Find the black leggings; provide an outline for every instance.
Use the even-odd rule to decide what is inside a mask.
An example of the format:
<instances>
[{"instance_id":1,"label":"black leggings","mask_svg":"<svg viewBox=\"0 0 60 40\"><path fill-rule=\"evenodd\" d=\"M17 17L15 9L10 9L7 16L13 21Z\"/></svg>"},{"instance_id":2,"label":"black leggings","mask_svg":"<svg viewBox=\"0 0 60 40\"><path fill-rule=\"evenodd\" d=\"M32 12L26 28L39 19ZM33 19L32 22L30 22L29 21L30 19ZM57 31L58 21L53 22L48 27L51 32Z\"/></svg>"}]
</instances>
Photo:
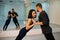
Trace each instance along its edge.
<instances>
[{"instance_id":1,"label":"black leggings","mask_svg":"<svg viewBox=\"0 0 60 40\"><path fill-rule=\"evenodd\" d=\"M15 23L16 27L19 27L19 24L17 18L13 18L13 22Z\"/></svg>"},{"instance_id":2,"label":"black leggings","mask_svg":"<svg viewBox=\"0 0 60 40\"><path fill-rule=\"evenodd\" d=\"M28 30L27 31L25 27L21 29L19 33L19 34L15 40L22 40L30 29L33 29L31 28Z\"/></svg>"},{"instance_id":3,"label":"black leggings","mask_svg":"<svg viewBox=\"0 0 60 40\"><path fill-rule=\"evenodd\" d=\"M3 25L3 30L6 30L8 26L10 23L11 19L7 19L4 26Z\"/></svg>"}]
</instances>

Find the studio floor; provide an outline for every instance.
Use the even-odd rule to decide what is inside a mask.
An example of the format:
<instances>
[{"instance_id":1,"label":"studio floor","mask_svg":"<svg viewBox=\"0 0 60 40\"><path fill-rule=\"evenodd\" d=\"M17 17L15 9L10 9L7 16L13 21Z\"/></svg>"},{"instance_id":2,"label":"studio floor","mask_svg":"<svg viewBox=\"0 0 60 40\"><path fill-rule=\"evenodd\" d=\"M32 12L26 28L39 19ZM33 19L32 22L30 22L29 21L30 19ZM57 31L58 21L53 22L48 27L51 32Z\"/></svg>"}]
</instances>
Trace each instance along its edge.
<instances>
[{"instance_id":1,"label":"studio floor","mask_svg":"<svg viewBox=\"0 0 60 40\"><path fill-rule=\"evenodd\" d=\"M26 36L25 36L23 40L46 40L43 34L38 34L38 35ZM16 37L3 37L1 38L0 36L0 40L15 40ZM60 40L60 32L58 33L53 33L56 40Z\"/></svg>"},{"instance_id":2,"label":"studio floor","mask_svg":"<svg viewBox=\"0 0 60 40\"><path fill-rule=\"evenodd\" d=\"M27 34L23 39L24 40L46 40L44 36L41 32L42 31L38 29L42 29L40 27L36 25L32 30L28 33ZM12 27L10 28L8 27L7 31L2 31L0 28L0 40L15 40L16 36L17 37L19 30L16 30L16 29ZM56 40L60 40L60 25L52 24L49 25L51 26L53 30L53 34ZM22 28L22 27L21 26L21 28Z\"/></svg>"}]
</instances>

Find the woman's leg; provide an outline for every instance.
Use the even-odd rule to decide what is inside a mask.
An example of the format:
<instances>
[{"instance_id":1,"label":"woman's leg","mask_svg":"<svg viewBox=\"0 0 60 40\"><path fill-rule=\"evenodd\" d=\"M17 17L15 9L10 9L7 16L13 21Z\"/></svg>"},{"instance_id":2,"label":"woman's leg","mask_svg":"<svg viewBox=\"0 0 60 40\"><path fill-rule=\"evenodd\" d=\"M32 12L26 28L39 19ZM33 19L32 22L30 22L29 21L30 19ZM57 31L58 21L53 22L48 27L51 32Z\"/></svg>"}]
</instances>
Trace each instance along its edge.
<instances>
[{"instance_id":1,"label":"woman's leg","mask_svg":"<svg viewBox=\"0 0 60 40\"><path fill-rule=\"evenodd\" d=\"M3 28L4 31L6 26L6 25L4 25Z\"/></svg>"},{"instance_id":2,"label":"woman's leg","mask_svg":"<svg viewBox=\"0 0 60 40\"><path fill-rule=\"evenodd\" d=\"M7 19L3 28L3 30L6 30L8 26L9 25L11 20Z\"/></svg>"},{"instance_id":3,"label":"woman's leg","mask_svg":"<svg viewBox=\"0 0 60 40\"><path fill-rule=\"evenodd\" d=\"M21 29L19 33L19 34L15 40L22 40L25 36L28 31L27 31L25 27Z\"/></svg>"}]
</instances>

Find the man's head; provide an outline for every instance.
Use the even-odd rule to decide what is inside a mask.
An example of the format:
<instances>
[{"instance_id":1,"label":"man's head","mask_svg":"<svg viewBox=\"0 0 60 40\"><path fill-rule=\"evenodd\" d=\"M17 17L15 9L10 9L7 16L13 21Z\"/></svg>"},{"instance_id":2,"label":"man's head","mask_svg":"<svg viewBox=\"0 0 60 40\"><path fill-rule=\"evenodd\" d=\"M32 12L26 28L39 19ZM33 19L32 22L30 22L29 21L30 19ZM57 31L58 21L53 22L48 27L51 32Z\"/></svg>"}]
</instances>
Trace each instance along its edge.
<instances>
[{"instance_id":1,"label":"man's head","mask_svg":"<svg viewBox=\"0 0 60 40\"><path fill-rule=\"evenodd\" d=\"M41 3L37 3L36 6L37 12L40 12L42 9L42 4Z\"/></svg>"},{"instance_id":2,"label":"man's head","mask_svg":"<svg viewBox=\"0 0 60 40\"><path fill-rule=\"evenodd\" d=\"M12 7L12 12L13 14L14 10Z\"/></svg>"}]
</instances>

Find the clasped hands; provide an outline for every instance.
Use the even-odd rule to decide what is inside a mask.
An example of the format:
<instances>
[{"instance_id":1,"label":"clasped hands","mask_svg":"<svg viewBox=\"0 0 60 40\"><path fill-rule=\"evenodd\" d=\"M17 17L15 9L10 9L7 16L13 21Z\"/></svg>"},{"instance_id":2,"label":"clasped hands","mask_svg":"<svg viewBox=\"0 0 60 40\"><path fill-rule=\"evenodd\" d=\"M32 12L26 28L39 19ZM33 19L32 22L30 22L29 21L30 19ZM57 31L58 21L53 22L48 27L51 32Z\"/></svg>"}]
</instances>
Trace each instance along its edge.
<instances>
[{"instance_id":1,"label":"clasped hands","mask_svg":"<svg viewBox=\"0 0 60 40\"><path fill-rule=\"evenodd\" d=\"M36 25L43 25L43 22L33 20L33 24Z\"/></svg>"}]
</instances>

